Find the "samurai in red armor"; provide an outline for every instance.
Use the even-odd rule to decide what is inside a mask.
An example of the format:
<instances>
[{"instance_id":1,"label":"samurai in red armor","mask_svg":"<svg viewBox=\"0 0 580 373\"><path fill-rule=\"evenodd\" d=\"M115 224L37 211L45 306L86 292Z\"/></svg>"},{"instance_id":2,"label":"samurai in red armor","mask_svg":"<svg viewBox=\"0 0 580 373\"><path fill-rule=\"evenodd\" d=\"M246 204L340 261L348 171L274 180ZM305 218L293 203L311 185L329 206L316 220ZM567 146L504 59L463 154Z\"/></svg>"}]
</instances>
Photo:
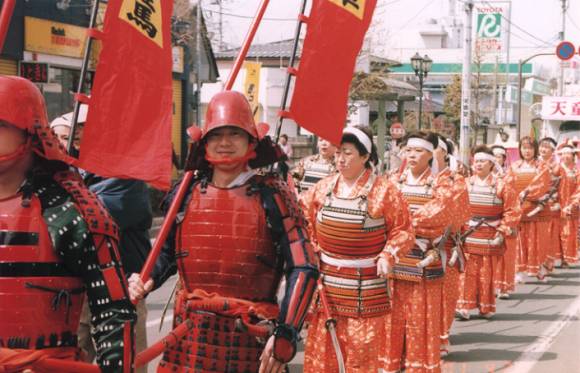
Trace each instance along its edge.
<instances>
[{"instance_id":1,"label":"samurai in red armor","mask_svg":"<svg viewBox=\"0 0 580 373\"><path fill-rule=\"evenodd\" d=\"M317 258L308 239L304 218L291 191L276 175L260 176L255 169L277 162L282 153L265 134L268 125L255 125L250 106L244 96L238 92L226 91L216 95L209 104L203 129L189 132L195 143L191 147L187 167L197 172L152 274L152 279L143 285L137 274L130 279L131 293L138 299L153 287L158 287L178 270L181 285L175 301L174 325L188 319L193 320L195 327L176 347L165 351L157 372L280 372L295 355L297 339L315 289L318 276ZM283 275L286 279L286 290L279 308L276 294ZM170 192L167 203L174 198Z\"/></svg>"},{"instance_id":2,"label":"samurai in red armor","mask_svg":"<svg viewBox=\"0 0 580 373\"><path fill-rule=\"evenodd\" d=\"M136 319L134 307L129 300L126 283L117 248L118 237L117 226L98 200L83 184L79 175L68 167L72 162L49 127L43 98L39 90L29 81L21 78L0 76L0 372L7 372L71 372L65 360L81 360L76 335L85 291L93 314L94 338L98 349L97 362L103 372L133 372L133 325Z\"/></svg>"}]
</instances>

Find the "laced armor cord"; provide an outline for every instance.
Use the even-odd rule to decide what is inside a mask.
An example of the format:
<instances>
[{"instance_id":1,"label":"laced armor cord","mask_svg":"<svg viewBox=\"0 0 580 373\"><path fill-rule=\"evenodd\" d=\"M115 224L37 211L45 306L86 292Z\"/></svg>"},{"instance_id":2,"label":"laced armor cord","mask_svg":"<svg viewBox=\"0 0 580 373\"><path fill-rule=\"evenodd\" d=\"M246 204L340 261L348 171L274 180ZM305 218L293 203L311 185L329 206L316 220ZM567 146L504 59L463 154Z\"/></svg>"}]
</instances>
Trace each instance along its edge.
<instances>
[{"instance_id":1,"label":"laced armor cord","mask_svg":"<svg viewBox=\"0 0 580 373\"><path fill-rule=\"evenodd\" d=\"M278 320L278 325L273 333L276 337L274 348L274 355L279 361L288 362L293 358L296 352L296 345L298 333L302 326L312 297L314 293L318 276L318 258L308 238L306 228L306 221L295 196L284 182L276 178L267 178L260 186L260 192L273 240L279 253L278 258L283 258L285 262L277 263L281 267L285 264L284 268L287 284Z\"/></svg>"},{"instance_id":2,"label":"laced armor cord","mask_svg":"<svg viewBox=\"0 0 580 373\"><path fill-rule=\"evenodd\" d=\"M91 321L95 329L93 333L97 350L97 362L103 372L131 372L133 364L133 329L137 314L129 299L126 280L124 275L118 250L118 229L109 214L98 201L96 196L83 185L80 176L70 171L65 171L54 174L54 179L59 185L52 184L52 194L44 188L41 194L56 195L53 199L48 200L44 215L55 247L68 269L82 277L85 284L92 317ZM61 219L52 219L51 206L56 206L54 198L68 194L73 200L65 201L57 209L67 209L72 213L60 215ZM70 219L73 213L77 216ZM62 193L63 188L67 193Z\"/></svg>"}]
</instances>

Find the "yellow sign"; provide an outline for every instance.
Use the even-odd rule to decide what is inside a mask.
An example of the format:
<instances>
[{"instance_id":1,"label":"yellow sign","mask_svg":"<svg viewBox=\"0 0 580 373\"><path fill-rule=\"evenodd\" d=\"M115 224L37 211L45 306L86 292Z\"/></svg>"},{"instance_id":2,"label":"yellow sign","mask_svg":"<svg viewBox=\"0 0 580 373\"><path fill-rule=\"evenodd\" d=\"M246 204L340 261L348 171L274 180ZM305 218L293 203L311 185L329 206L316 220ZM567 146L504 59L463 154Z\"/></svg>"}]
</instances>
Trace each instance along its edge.
<instances>
[{"instance_id":1,"label":"yellow sign","mask_svg":"<svg viewBox=\"0 0 580 373\"><path fill-rule=\"evenodd\" d=\"M365 6L366 0L328 0L331 2L351 13L361 20L363 19L364 15Z\"/></svg>"},{"instance_id":2,"label":"yellow sign","mask_svg":"<svg viewBox=\"0 0 580 373\"><path fill-rule=\"evenodd\" d=\"M259 95L260 72L261 68L261 63L255 62L245 61L244 66L246 70L245 82L244 83L244 92L249 102L253 112L255 120L258 121Z\"/></svg>"},{"instance_id":3,"label":"yellow sign","mask_svg":"<svg viewBox=\"0 0 580 373\"><path fill-rule=\"evenodd\" d=\"M84 52L86 37L86 28L47 20L30 17L25 17L25 50L32 52L36 52L75 58L82 58Z\"/></svg>"},{"instance_id":4,"label":"yellow sign","mask_svg":"<svg viewBox=\"0 0 580 373\"><path fill-rule=\"evenodd\" d=\"M120 10L119 18L123 20L132 26L146 37L157 44L161 48L163 48L162 21L162 15L161 0L123 0Z\"/></svg>"}]
</instances>

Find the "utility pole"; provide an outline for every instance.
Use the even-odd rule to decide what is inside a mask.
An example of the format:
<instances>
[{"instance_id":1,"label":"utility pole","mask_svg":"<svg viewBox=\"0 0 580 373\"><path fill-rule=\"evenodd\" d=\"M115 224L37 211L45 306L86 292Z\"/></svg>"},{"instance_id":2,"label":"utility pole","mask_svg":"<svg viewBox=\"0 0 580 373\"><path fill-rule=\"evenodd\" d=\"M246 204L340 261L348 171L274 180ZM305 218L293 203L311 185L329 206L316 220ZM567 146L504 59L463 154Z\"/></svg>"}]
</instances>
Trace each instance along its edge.
<instances>
[{"instance_id":1,"label":"utility pole","mask_svg":"<svg viewBox=\"0 0 580 373\"><path fill-rule=\"evenodd\" d=\"M197 125L201 127L201 122L202 118L201 113L201 64L202 45L201 41L202 37L202 16L201 18L202 10L202 0L198 0L197 4L196 15L196 65L196 121Z\"/></svg>"},{"instance_id":2,"label":"utility pole","mask_svg":"<svg viewBox=\"0 0 580 373\"><path fill-rule=\"evenodd\" d=\"M506 83L505 92L507 93L508 88L510 81L509 74L510 76L510 52L511 30L511 12L512 4L509 0L507 13L509 14L507 16L508 21L507 25L506 58L506 68L505 75ZM503 112L502 121L504 125L507 124L507 106Z\"/></svg>"},{"instance_id":3,"label":"utility pole","mask_svg":"<svg viewBox=\"0 0 580 373\"><path fill-rule=\"evenodd\" d=\"M223 0L218 0L219 2L219 38L218 49L219 51L223 50Z\"/></svg>"},{"instance_id":4,"label":"utility pole","mask_svg":"<svg viewBox=\"0 0 580 373\"><path fill-rule=\"evenodd\" d=\"M491 119L491 123L494 127L497 123L497 119L498 97L498 70L499 58L496 54L496 58L494 70L494 76L492 90L492 105L493 109Z\"/></svg>"},{"instance_id":5,"label":"utility pole","mask_svg":"<svg viewBox=\"0 0 580 373\"><path fill-rule=\"evenodd\" d=\"M562 30L560 34L560 41L564 41L565 39L565 27L566 21L565 23L566 10L567 6L566 4L566 0L561 0L562 6ZM564 70L563 61L560 61L560 69L559 90L559 96L563 96L564 94Z\"/></svg>"},{"instance_id":6,"label":"utility pole","mask_svg":"<svg viewBox=\"0 0 580 373\"><path fill-rule=\"evenodd\" d=\"M473 0L466 0L464 6L465 13L464 28L464 54L462 74L461 116L460 125L460 144L461 160L466 164L468 164L469 158L469 147L471 111L471 70L472 48L472 26Z\"/></svg>"}]
</instances>

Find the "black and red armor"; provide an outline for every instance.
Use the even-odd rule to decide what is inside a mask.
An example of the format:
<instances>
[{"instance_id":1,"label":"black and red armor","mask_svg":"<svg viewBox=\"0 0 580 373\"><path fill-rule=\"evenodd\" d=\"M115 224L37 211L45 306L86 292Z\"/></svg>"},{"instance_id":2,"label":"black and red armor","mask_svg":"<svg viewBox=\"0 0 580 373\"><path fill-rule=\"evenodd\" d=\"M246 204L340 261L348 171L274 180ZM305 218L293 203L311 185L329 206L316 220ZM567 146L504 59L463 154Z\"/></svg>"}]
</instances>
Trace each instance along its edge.
<instances>
[{"instance_id":1,"label":"black and red armor","mask_svg":"<svg viewBox=\"0 0 580 373\"><path fill-rule=\"evenodd\" d=\"M185 289L190 292L196 289L202 289L207 292L214 292L224 296L259 301L274 301L280 277L276 255L266 222L266 216L258 194L247 196L247 185L229 189L222 189L209 185L203 189L199 183L193 188L190 202L186 209L183 222L179 225L178 232L181 243L177 248L178 265Z\"/></svg>"},{"instance_id":2,"label":"black and red armor","mask_svg":"<svg viewBox=\"0 0 580 373\"><path fill-rule=\"evenodd\" d=\"M23 207L21 195L0 202L0 292L2 299L0 306L0 346L11 348L36 349L60 346L68 347L76 345L75 335L78 327L84 292L83 281L68 270L54 251L47 227L42 218L40 201L36 196L32 197L29 207Z\"/></svg>"},{"instance_id":3,"label":"black and red armor","mask_svg":"<svg viewBox=\"0 0 580 373\"><path fill-rule=\"evenodd\" d=\"M79 324L79 316L85 292L92 312L93 333L98 353L97 361L102 372L133 372L133 325L137 315L128 297L127 288L117 249L118 235L116 224L95 196L84 185L79 174L68 169L72 162L49 127L42 94L30 81L21 78L0 76L0 122L25 131L27 141L14 154L4 154L0 159L4 167L34 152L37 156L26 173L23 184L14 194L0 201L0 319L0 371L37 370L36 363L46 357L67 360L76 360L80 357L76 334Z\"/></svg>"},{"instance_id":4,"label":"black and red armor","mask_svg":"<svg viewBox=\"0 0 580 373\"><path fill-rule=\"evenodd\" d=\"M178 268L183 287L176 300L175 323L187 318L196 321L196 328L189 338L164 354L158 372L184 371L189 367L197 367L201 370L252 372L257 371L264 338L268 336L268 331L258 326L265 321L278 320L274 332L276 336L274 351L277 359L286 363L294 357L297 334L301 327L314 291L318 274L317 259L305 233L304 220L297 206L295 198L286 185L272 176L253 176L247 183L233 188L218 188L208 183L206 178L194 182L183 208L183 218L175 224L152 276L157 287ZM282 275L286 276L286 292L279 311L277 305L276 294Z\"/></svg>"}]
</instances>

